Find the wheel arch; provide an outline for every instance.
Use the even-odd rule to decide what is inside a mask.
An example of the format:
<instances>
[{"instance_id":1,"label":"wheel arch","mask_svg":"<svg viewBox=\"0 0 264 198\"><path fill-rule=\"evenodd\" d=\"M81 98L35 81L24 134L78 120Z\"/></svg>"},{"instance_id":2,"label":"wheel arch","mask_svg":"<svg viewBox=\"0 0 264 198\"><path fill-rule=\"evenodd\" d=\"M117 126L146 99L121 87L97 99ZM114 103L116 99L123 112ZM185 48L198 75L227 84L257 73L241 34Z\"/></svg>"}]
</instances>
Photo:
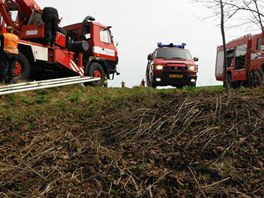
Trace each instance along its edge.
<instances>
[{"instance_id":1,"label":"wheel arch","mask_svg":"<svg viewBox=\"0 0 264 198\"><path fill-rule=\"evenodd\" d=\"M33 63L34 62L34 58L32 50L30 45L19 44L18 47L19 52L26 56L27 60L28 58L29 63Z\"/></svg>"}]
</instances>

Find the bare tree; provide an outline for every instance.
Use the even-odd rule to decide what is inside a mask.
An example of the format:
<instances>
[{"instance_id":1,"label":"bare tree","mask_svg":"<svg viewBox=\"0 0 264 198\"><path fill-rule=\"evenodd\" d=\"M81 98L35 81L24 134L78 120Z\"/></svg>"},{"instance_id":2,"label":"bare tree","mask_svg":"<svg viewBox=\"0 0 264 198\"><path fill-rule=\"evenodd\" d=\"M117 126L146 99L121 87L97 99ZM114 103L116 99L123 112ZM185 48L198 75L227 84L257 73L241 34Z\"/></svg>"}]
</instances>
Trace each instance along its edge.
<instances>
[{"instance_id":1,"label":"bare tree","mask_svg":"<svg viewBox=\"0 0 264 198\"><path fill-rule=\"evenodd\" d=\"M195 0L193 1L201 3L208 8L212 10L217 18L220 18L220 23L222 38L224 57L223 63L224 67L223 70L225 78L224 83L228 92L230 84L227 74L227 69L226 64L227 60L226 43L226 37L225 33L226 25L229 22L230 26L235 25L231 22L236 21L236 22L240 19L239 26L244 25L250 26L253 25L257 25L258 29L260 29L264 37L263 19L264 15L262 14L264 10L264 5L263 7L264 1L262 0ZM239 17L240 15L245 16L241 19ZM250 68L249 66L246 67Z\"/></svg>"},{"instance_id":2,"label":"bare tree","mask_svg":"<svg viewBox=\"0 0 264 198\"><path fill-rule=\"evenodd\" d=\"M226 50L227 52L226 48L226 44L225 27L225 21L224 23L225 19L224 10L224 5L222 0L220 0L219 3L220 3L221 17L221 29L222 41L224 52L224 58L223 62L224 68L224 76L227 76L227 70L226 61L227 59ZM229 79L225 78L225 84L228 86L225 86L227 93L230 89L228 88L230 88L229 85L228 80Z\"/></svg>"},{"instance_id":3,"label":"bare tree","mask_svg":"<svg viewBox=\"0 0 264 198\"><path fill-rule=\"evenodd\" d=\"M260 29L261 34L262 32L262 36L264 39L264 35L263 20L264 15L262 14L264 10L264 5L263 7L264 1L262 0L243 0L239 3L240 2L232 3L228 3L230 8L231 8L233 14L228 17L234 16L237 13L243 13L244 16L249 16L243 18L240 24L242 24L251 28L251 30L253 26L256 26L258 31ZM263 84L264 78L263 68L261 68L257 71L252 71L250 65L246 65L248 73L248 82L250 82L250 86L256 86L262 84ZM264 44L264 40L263 38L262 41L262 45Z\"/></svg>"},{"instance_id":4,"label":"bare tree","mask_svg":"<svg viewBox=\"0 0 264 198\"><path fill-rule=\"evenodd\" d=\"M227 17L227 21L233 14L232 12L230 15L230 9L225 9L225 6L229 6L229 2L228 4L226 0L225 4L222 0L195 0L195 2L203 3L207 8L214 10L215 13L217 17L220 17L220 23L222 39L223 48L224 56L223 62L224 70L224 75L225 77L227 73L226 62L227 58L226 47L226 43L225 28L225 24L226 20L225 17ZM225 78L224 81L225 81L224 84L228 86L225 86L227 93L230 89L229 85L228 78Z\"/></svg>"}]
</instances>

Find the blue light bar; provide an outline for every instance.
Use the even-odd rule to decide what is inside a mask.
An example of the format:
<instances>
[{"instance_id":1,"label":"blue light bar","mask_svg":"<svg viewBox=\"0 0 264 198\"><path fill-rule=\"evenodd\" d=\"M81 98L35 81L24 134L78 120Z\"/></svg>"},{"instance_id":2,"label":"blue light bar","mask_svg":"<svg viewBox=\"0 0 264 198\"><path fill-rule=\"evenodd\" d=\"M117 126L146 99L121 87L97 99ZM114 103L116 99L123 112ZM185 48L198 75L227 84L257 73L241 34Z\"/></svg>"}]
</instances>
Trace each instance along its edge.
<instances>
[{"instance_id":1,"label":"blue light bar","mask_svg":"<svg viewBox=\"0 0 264 198\"><path fill-rule=\"evenodd\" d=\"M173 43L167 44L163 44L160 42L158 42L157 45L159 48L168 47L182 48L184 49L184 48L186 44L184 43L181 44L183 45L174 45Z\"/></svg>"}]
</instances>

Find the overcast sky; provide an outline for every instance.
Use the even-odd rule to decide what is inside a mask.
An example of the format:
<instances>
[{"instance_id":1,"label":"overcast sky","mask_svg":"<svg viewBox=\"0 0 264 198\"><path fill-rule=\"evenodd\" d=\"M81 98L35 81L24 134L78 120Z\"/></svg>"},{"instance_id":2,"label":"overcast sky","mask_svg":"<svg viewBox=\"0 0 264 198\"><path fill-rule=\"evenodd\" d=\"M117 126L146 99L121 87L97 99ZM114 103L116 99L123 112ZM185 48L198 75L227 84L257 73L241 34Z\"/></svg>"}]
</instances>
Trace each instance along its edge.
<instances>
[{"instance_id":1,"label":"overcast sky","mask_svg":"<svg viewBox=\"0 0 264 198\"><path fill-rule=\"evenodd\" d=\"M82 21L86 15L90 15L96 18L96 21L111 26L115 41L119 43L118 47L119 57L118 71L120 72L120 76L116 76L114 80L109 82L109 86L120 87L121 81L125 81L127 87L132 87L140 84L141 79L145 77L145 71L147 63L147 55L153 51L157 47L157 42L170 43L172 42L176 44L187 43L186 48L189 49L193 57L199 57L198 66L199 68L197 86L216 85L221 83L215 80L214 72L216 52L216 47L221 44L221 35L219 26L217 26L219 20L211 19L201 20L212 15L212 12L204 7L200 4L194 3L190 0L95 0L76 0L72 1L52 0L35 0L41 7L52 6L57 8L61 17L63 17L61 24L63 26ZM226 34L233 36L235 34Z\"/></svg>"}]
</instances>

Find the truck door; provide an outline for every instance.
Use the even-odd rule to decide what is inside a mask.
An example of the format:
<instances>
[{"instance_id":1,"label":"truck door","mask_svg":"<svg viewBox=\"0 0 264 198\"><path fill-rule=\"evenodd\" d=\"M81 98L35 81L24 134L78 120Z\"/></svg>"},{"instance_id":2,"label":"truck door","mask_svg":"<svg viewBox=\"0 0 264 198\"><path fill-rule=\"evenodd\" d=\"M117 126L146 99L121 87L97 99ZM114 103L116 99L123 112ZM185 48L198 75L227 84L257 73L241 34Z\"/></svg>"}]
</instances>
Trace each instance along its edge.
<instances>
[{"instance_id":1,"label":"truck door","mask_svg":"<svg viewBox=\"0 0 264 198\"><path fill-rule=\"evenodd\" d=\"M100 27L98 28L99 30L99 38L95 39L95 46L93 46L93 53L97 54L97 56L103 59L110 61L116 61L116 49L113 43L112 37L109 28L105 27Z\"/></svg>"},{"instance_id":2,"label":"truck door","mask_svg":"<svg viewBox=\"0 0 264 198\"><path fill-rule=\"evenodd\" d=\"M227 51L226 59L227 57L226 63L226 67L229 68L233 66L234 66L235 49L233 48L229 49Z\"/></svg>"},{"instance_id":3,"label":"truck door","mask_svg":"<svg viewBox=\"0 0 264 198\"><path fill-rule=\"evenodd\" d=\"M246 63L247 45L245 44L243 45L237 46L235 49L235 51L234 56L235 54L234 61L234 65L233 80L236 81L242 81L246 80L247 75L246 74Z\"/></svg>"},{"instance_id":4,"label":"truck door","mask_svg":"<svg viewBox=\"0 0 264 198\"><path fill-rule=\"evenodd\" d=\"M91 38L92 37L91 33L92 34L91 28L92 28L90 24L91 23L85 23L82 28L82 33L81 38L82 40L86 40L89 46L89 47L88 51L84 52L83 53L83 61L84 65L86 65L89 59L89 58L92 54L93 48L92 50L93 42Z\"/></svg>"},{"instance_id":5,"label":"truck door","mask_svg":"<svg viewBox=\"0 0 264 198\"><path fill-rule=\"evenodd\" d=\"M223 66L224 62L224 52L223 50L219 50L217 53L215 68L215 74L216 80L218 80L223 81L224 77L224 64Z\"/></svg>"}]
</instances>

